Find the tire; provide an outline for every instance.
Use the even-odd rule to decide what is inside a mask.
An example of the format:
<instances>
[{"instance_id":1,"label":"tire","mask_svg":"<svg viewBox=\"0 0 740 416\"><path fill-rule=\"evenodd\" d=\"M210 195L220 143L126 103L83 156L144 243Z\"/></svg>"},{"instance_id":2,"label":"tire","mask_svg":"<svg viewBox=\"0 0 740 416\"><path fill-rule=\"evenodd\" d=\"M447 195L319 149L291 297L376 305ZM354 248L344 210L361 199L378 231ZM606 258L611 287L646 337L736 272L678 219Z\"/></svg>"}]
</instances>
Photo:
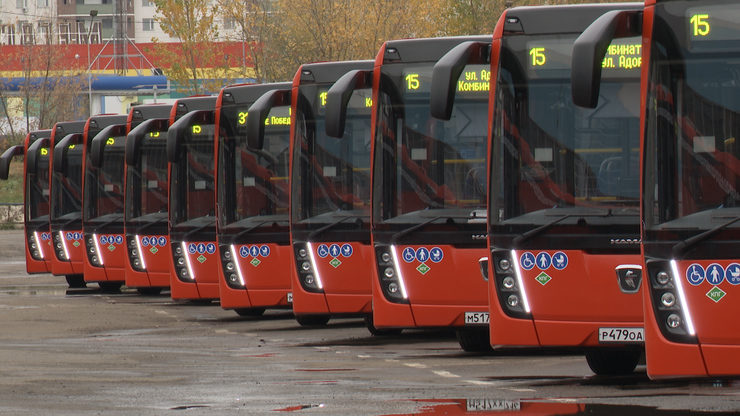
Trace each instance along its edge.
<instances>
[{"instance_id":1,"label":"tire","mask_svg":"<svg viewBox=\"0 0 740 416\"><path fill-rule=\"evenodd\" d=\"M86 283L84 280L84 276L82 275L66 275L65 277L69 288L84 288L86 287Z\"/></svg>"},{"instance_id":2,"label":"tire","mask_svg":"<svg viewBox=\"0 0 740 416\"><path fill-rule=\"evenodd\" d=\"M460 346L464 351L474 353L483 353L492 352L493 349L490 343L490 337L488 328L483 329L481 328L460 328L456 330L456 337Z\"/></svg>"},{"instance_id":3,"label":"tire","mask_svg":"<svg viewBox=\"0 0 740 416\"><path fill-rule=\"evenodd\" d=\"M119 293L123 283L119 282L111 282L105 281L103 282L98 282L98 284L102 292L107 293Z\"/></svg>"},{"instance_id":4,"label":"tire","mask_svg":"<svg viewBox=\"0 0 740 416\"><path fill-rule=\"evenodd\" d=\"M638 349L594 349L586 352L586 359L589 366L594 373L598 375L606 375L610 376L617 375L624 375L633 373L642 355L642 351Z\"/></svg>"},{"instance_id":5,"label":"tire","mask_svg":"<svg viewBox=\"0 0 740 416\"><path fill-rule=\"evenodd\" d=\"M328 315L297 315L295 318L300 325L304 327L310 327L325 326L328 322L330 318Z\"/></svg>"},{"instance_id":6,"label":"tire","mask_svg":"<svg viewBox=\"0 0 740 416\"><path fill-rule=\"evenodd\" d=\"M365 323L368 330L373 336L393 336L400 335L403 329L399 328L388 328L380 329L374 326L372 315L365 317Z\"/></svg>"},{"instance_id":7,"label":"tire","mask_svg":"<svg viewBox=\"0 0 740 416\"><path fill-rule=\"evenodd\" d=\"M237 314L238 315L242 317L258 317L263 315L266 309L264 308L236 308L238 309L234 309L234 310Z\"/></svg>"},{"instance_id":8,"label":"tire","mask_svg":"<svg viewBox=\"0 0 740 416\"><path fill-rule=\"evenodd\" d=\"M141 287L136 289L139 294L143 296L156 296L160 295L162 291L162 287Z\"/></svg>"}]
</instances>

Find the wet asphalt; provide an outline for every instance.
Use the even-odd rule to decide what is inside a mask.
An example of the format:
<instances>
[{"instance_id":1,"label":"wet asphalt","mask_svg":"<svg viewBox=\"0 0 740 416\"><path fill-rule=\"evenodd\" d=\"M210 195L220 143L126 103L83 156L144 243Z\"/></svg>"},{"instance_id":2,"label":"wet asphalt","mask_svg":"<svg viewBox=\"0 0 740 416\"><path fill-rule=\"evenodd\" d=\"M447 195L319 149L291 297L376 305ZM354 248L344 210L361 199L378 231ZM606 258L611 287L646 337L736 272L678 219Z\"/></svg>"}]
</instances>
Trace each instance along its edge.
<instances>
[{"instance_id":1,"label":"wet asphalt","mask_svg":"<svg viewBox=\"0 0 740 416\"><path fill-rule=\"evenodd\" d=\"M735 414L740 413L740 380L649 380L642 365L633 376L600 378L591 373L583 357L575 351L514 350L481 355L463 353L451 331L408 330L397 336L373 337L360 319L332 319L325 328L302 328L287 310L270 310L261 318L243 318L214 304L175 303L167 296L141 296L129 288L113 294L102 293L93 283L88 289L68 290L63 278L45 274L29 276L25 272L22 231L0 231L0 415L214 415L231 414L396 415L400 414L541 415L553 414L638 415Z\"/></svg>"}]
</instances>

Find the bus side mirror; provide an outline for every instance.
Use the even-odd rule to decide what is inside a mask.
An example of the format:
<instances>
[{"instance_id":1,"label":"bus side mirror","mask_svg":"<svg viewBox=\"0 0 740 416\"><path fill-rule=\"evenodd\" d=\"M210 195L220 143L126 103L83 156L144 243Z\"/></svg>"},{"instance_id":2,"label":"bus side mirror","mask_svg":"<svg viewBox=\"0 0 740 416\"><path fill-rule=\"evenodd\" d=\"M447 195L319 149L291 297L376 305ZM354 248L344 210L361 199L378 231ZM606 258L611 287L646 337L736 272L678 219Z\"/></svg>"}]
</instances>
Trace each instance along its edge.
<instances>
[{"instance_id":1,"label":"bus side mirror","mask_svg":"<svg viewBox=\"0 0 740 416\"><path fill-rule=\"evenodd\" d=\"M355 89L371 88L372 84L373 70L353 70L348 72L338 79L327 92L327 96L325 118L325 126L326 134L332 137L340 138L344 135L347 107L352 94Z\"/></svg>"},{"instance_id":2,"label":"bus side mirror","mask_svg":"<svg viewBox=\"0 0 740 416\"><path fill-rule=\"evenodd\" d=\"M161 136L162 132L166 132L169 126L169 118L153 118L151 119L147 119L141 122L128 133L125 143L125 160L127 165L131 166L135 166L138 162L141 146L146 135L151 133L156 132Z\"/></svg>"},{"instance_id":3,"label":"bus side mirror","mask_svg":"<svg viewBox=\"0 0 740 416\"><path fill-rule=\"evenodd\" d=\"M184 136L194 127L194 123L209 124L214 124L215 110L195 110L189 112L180 118L170 126L167 132L167 142L166 147L168 162L173 163L178 162L178 155Z\"/></svg>"},{"instance_id":4,"label":"bus side mirror","mask_svg":"<svg viewBox=\"0 0 740 416\"><path fill-rule=\"evenodd\" d=\"M50 147L50 138L42 138L33 142L29 147L27 152L26 161L27 165L26 168L28 172L36 172L38 167L38 160L40 156L41 149Z\"/></svg>"},{"instance_id":5,"label":"bus side mirror","mask_svg":"<svg viewBox=\"0 0 740 416\"><path fill-rule=\"evenodd\" d=\"M102 164L104 151L108 138L113 137L118 137L124 134L126 129L125 125L111 125L106 127L102 130L92 139L90 147L90 160L93 166L97 168L100 168Z\"/></svg>"},{"instance_id":6,"label":"bus side mirror","mask_svg":"<svg viewBox=\"0 0 740 416\"><path fill-rule=\"evenodd\" d=\"M63 173L66 166L66 161L64 157L66 151L69 146L79 144L82 135L74 133L73 134L69 134L56 144L53 151L53 171L56 172Z\"/></svg>"},{"instance_id":7,"label":"bus side mirror","mask_svg":"<svg viewBox=\"0 0 740 416\"><path fill-rule=\"evenodd\" d=\"M273 107L291 105L291 89L275 89L265 93L253 103L248 110L247 121L247 144L250 149L261 150L264 145L264 135L265 121L270 111Z\"/></svg>"},{"instance_id":8,"label":"bus side mirror","mask_svg":"<svg viewBox=\"0 0 740 416\"><path fill-rule=\"evenodd\" d=\"M634 10L614 10L604 14L593 22L576 40L573 46L571 70L572 96L574 104L582 107L593 108L597 106L600 89L602 64L607 49L614 38L623 37L638 36L642 34L642 11Z\"/></svg>"},{"instance_id":9,"label":"bus side mirror","mask_svg":"<svg viewBox=\"0 0 740 416\"><path fill-rule=\"evenodd\" d=\"M24 153L24 147L21 145L16 145L7 149L0 157L0 180L7 180L9 175L9 171L11 160L14 156L23 155Z\"/></svg>"},{"instance_id":10,"label":"bus side mirror","mask_svg":"<svg viewBox=\"0 0 740 416\"><path fill-rule=\"evenodd\" d=\"M456 88L455 88L457 81L466 65L476 63L490 63L491 42L482 42L468 41L460 44L448 51L433 67L432 80L430 96L430 111L432 116L438 119L447 120L451 118Z\"/></svg>"}]
</instances>

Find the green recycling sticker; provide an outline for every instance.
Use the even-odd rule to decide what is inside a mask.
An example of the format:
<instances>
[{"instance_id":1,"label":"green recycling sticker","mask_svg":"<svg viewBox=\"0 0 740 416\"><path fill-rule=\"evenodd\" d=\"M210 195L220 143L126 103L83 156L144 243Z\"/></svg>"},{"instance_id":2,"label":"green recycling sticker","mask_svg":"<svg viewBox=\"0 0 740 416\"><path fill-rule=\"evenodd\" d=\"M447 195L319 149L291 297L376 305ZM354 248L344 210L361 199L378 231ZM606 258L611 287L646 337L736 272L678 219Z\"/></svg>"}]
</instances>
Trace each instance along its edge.
<instances>
[{"instance_id":1,"label":"green recycling sticker","mask_svg":"<svg viewBox=\"0 0 740 416\"><path fill-rule=\"evenodd\" d=\"M426 263L422 263L415 269L418 271L423 275L430 271L430 267L425 264Z\"/></svg>"},{"instance_id":2,"label":"green recycling sticker","mask_svg":"<svg viewBox=\"0 0 740 416\"><path fill-rule=\"evenodd\" d=\"M255 267L256 267L262 262L259 259L255 258L253 258L249 263Z\"/></svg>"},{"instance_id":3,"label":"green recycling sticker","mask_svg":"<svg viewBox=\"0 0 740 416\"><path fill-rule=\"evenodd\" d=\"M197 259L201 264L205 262L206 261L206 257L201 254Z\"/></svg>"},{"instance_id":4,"label":"green recycling sticker","mask_svg":"<svg viewBox=\"0 0 740 416\"><path fill-rule=\"evenodd\" d=\"M111 245L108 246L109 251L111 251L111 252L115 250L116 248L115 246L111 244Z\"/></svg>"},{"instance_id":5,"label":"green recycling sticker","mask_svg":"<svg viewBox=\"0 0 740 416\"><path fill-rule=\"evenodd\" d=\"M333 259L329 261L329 264L335 268L339 267L342 263L338 258L333 258Z\"/></svg>"},{"instance_id":6,"label":"green recycling sticker","mask_svg":"<svg viewBox=\"0 0 740 416\"><path fill-rule=\"evenodd\" d=\"M534 279L544 286L545 285L552 279L547 273L543 272L542 272Z\"/></svg>"},{"instance_id":7,"label":"green recycling sticker","mask_svg":"<svg viewBox=\"0 0 740 416\"><path fill-rule=\"evenodd\" d=\"M155 247L151 247L149 251L153 254L156 254L159 250Z\"/></svg>"}]
</instances>

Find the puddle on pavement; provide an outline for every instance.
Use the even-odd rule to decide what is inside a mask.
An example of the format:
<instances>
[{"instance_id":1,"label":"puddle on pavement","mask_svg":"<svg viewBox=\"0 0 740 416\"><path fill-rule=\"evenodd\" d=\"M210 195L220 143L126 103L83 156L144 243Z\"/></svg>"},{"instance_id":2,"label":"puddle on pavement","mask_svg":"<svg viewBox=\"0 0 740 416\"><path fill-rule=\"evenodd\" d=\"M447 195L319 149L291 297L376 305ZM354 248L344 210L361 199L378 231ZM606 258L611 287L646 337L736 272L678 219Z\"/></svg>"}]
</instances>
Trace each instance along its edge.
<instances>
[{"instance_id":1,"label":"puddle on pavement","mask_svg":"<svg viewBox=\"0 0 740 416\"><path fill-rule=\"evenodd\" d=\"M701 415L714 416L737 415L737 412L707 412L687 410L666 410L648 406L596 404L586 404L582 403L521 400L475 399L419 399L411 400L421 406L415 413L400 413L384 415L389 416L454 415L473 415L477 416L494 415L500 416L511 415L527 416L572 415L618 416L628 415L633 416L680 416Z\"/></svg>"},{"instance_id":2,"label":"puddle on pavement","mask_svg":"<svg viewBox=\"0 0 740 416\"><path fill-rule=\"evenodd\" d=\"M314 408L322 408L326 405L322 404L309 404L307 405L303 405L291 406L283 408L277 409L273 409L273 411L290 412L297 411Z\"/></svg>"}]
</instances>

